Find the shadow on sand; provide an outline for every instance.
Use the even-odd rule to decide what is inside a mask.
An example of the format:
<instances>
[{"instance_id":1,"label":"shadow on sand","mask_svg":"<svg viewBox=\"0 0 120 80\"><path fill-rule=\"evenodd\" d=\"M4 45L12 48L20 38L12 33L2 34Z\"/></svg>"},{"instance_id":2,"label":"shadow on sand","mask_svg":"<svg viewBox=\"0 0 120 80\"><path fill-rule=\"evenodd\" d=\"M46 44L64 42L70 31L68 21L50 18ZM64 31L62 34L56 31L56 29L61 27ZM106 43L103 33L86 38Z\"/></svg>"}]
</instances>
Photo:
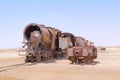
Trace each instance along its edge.
<instances>
[{"instance_id":1,"label":"shadow on sand","mask_svg":"<svg viewBox=\"0 0 120 80\"><path fill-rule=\"evenodd\" d=\"M88 63L83 62L79 62L78 65L84 66L85 65L95 65L100 64L100 61L93 61L91 62L86 62Z\"/></svg>"}]
</instances>

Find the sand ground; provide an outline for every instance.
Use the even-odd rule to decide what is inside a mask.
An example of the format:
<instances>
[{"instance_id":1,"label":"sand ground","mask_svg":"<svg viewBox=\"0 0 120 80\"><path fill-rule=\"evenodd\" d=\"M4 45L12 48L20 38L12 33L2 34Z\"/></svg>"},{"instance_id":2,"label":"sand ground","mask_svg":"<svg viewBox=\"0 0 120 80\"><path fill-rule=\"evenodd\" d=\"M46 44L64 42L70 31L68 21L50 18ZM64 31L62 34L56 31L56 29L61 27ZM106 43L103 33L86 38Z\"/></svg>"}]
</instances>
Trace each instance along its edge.
<instances>
[{"instance_id":1,"label":"sand ground","mask_svg":"<svg viewBox=\"0 0 120 80\"><path fill-rule=\"evenodd\" d=\"M95 61L94 63L86 64L70 64L70 61L66 60L68 59L54 60L50 60L52 61L42 63L34 64L29 63L25 64L24 61L24 57L18 56L18 53L16 52L5 52L7 53L0 52L0 80L120 80L120 52L108 52L104 51L102 52L98 52L98 57Z\"/></svg>"}]
</instances>

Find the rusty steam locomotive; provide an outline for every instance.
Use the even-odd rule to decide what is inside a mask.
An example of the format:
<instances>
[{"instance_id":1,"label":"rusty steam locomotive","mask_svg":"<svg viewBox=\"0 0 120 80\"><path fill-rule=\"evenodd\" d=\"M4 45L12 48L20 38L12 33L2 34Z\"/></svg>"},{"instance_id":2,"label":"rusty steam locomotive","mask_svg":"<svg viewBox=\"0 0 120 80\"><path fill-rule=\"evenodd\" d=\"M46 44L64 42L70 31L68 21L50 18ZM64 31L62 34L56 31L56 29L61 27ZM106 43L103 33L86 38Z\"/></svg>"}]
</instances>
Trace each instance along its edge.
<instances>
[{"instance_id":1,"label":"rusty steam locomotive","mask_svg":"<svg viewBox=\"0 0 120 80\"><path fill-rule=\"evenodd\" d=\"M84 61L86 62L91 61L97 58L97 51L95 47L92 42L90 42L81 37L77 37L70 33L64 33L61 31L52 27L47 27L44 25L33 23L31 23L26 26L23 33L24 37L24 43L27 48L26 49L26 55L25 62L39 62L37 63L48 60L55 58L60 58L65 56L73 63L77 63L77 61Z\"/></svg>"}]
</instances>

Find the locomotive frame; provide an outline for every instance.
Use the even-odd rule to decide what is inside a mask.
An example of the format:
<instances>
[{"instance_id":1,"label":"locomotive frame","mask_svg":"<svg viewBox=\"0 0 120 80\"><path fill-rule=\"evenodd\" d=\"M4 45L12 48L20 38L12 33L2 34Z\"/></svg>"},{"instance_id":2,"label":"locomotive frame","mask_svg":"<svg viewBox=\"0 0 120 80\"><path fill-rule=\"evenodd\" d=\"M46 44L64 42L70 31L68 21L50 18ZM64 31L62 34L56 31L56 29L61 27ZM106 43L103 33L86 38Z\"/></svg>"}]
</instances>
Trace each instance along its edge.
<instances>
[{"instance_id":1,"label":"locomotive frame","mask_svg":"<svg viewBox=\"0 0 120 80\"><path fill-rule=\"evenodd\" d=\"M89 41L84 39L85 38L74 36L73 34L69 33L61 33L63 32L59 30L52 27L46 27L45 25L33 23L29 23L31 24L28 24L25 28L23 33L24 37L23 43L24 41L24 46L27 46L26 51L26 56L25 60L26 64L28 62L37 62L37 63L48 60L55 58L62 58L64 54L66 57L67 55L67 57L72 63L76 63L76 60L82 60L80 59L78 58L83 57L85 58L82 58L83 61L87 62L88 61L92 61L97 58L97 54L96 49L92 42L89 42ZM92 53L88 53L88 54L86 59L85 56L80 56L84 53L83 52L79 52L80 51L84 49L87 49L88 47L91 51L92 49ZM75 52L76 54L75 50L77 49L79 54L76 57ZM69 51L70 47L72 49L71 52ZM71 53L70 55L68 54ZM93 56L88 56L91 55ZM88 45L88 41L89 43ZM95 52L95 56L94 54ZM87 58L87 61L86 60Z\"/></svg>"}]
</instances>

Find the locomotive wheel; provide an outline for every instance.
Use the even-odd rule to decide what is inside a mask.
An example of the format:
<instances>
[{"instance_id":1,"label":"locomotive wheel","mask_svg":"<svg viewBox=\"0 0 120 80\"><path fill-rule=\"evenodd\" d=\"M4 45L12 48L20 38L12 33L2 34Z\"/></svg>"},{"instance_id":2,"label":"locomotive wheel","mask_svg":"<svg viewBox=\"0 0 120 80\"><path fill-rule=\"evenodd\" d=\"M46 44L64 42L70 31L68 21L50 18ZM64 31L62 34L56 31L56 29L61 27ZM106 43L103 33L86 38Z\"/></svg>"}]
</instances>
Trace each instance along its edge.
<instances>
[{"instance_id":1,"label":"locomotive wheel","mask_svg":"<svg viewBox=\"0 0 120 80\"><path fill-rule=\"evenodd\" d=\"M34 63L37 61L37 60L36 56L31 56L31 62Z\"/></svg>"},{"instance_id":2,"label":"locomotive wheel","mask_svg":"<svg viewBox=\"0 0 120 80\"><path fill-rule=\"evenodd\" d=\"M73 56L69 56L68 58L71 62L72 65L74 62L74 57Z\"/></svg>"},{"instance_id":3,"label":"locomotive wheel","mask_svg":"<svg viewBox=\"0 0 120 80\"><path fill-rule=\"evenodd\" d=\"M41 57L38 53L38 55L36 55L36 62L39 63L41 62Z\"/></svg>"},{"instance_id":4,"label":"locomotive wheel","mask_svg":"<svg viewBox=\"0 0 120 80\"><path fill-rule=\"evenodd\" d=\"M25 63L31 62L31 60L29 56L26 56L25 61Z\"/></svg>"},{"instance_id":5,"label":"locomotive wheel","mask_svg":"<svg viewBox=\"0 0 120 80\"><path fill-rule=\"evenodd\" d=\"M78 59L78 64L81 64L82 63L82 59Z\"/></svg>"}]
</instances>

